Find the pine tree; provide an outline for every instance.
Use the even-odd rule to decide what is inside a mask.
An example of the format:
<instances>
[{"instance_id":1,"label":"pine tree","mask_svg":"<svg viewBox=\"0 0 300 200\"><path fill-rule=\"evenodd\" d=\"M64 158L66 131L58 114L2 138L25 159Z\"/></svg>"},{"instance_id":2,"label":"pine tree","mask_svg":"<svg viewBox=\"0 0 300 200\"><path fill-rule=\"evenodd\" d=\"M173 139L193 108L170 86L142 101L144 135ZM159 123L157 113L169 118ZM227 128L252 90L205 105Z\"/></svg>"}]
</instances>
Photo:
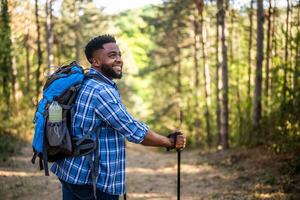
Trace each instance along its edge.
<instances>
[{"instance_id":1,"label":"pine tree","mask_svg":"<svg viewBox=\"0 0 300 200\"><path fill-rule=\"evenodd\" d=\"M35 0L35 21L37 30L37 39L36 43L37 47L37 66L35 74L36 90L36 104L37 102L38 101L40 92L41 84L40 78L42 62L42 58L41 41L41 37L39 13L39 9L38 0Z\"/></svg>"},{"instance_id":2,"label":"pine tree","mask_svg":"<svg viewBox=\"0 0 300 200\"><path fill-rule=\"evenodd\" d=\"M194 24L194 39L193 43L194 51L193 55L194 59L194 77L195 97L195 109L196 111L200 110L200 102L199 104L200 98L200 82L199 77L200 65L199 67L200 61L199 57L200 47L200 36L199 23L199 10L203 10L203 4L199 1L196 0L194 1L196 5L194 11L193 26ZM195 121L195 134L196 136L200 136L201 122L201 117L200 112L196 112Z\"/></svg>"},{"instance_id":3,"label":"pine tree","mask_svg":"<svg viewBox=\"0 0 300 200\"><path fill-rule=\"evenodd\" d=\"M0 74L1 80L0 80L2 87L1 95L2 99L1 99L5 105L4 111L4 115L8 116L9 114L10 102L10 85L11 68L12 64L11 47L12 44L11 41L10 18L8 6L8 1L6 0L1 0L1 7L0 36L0 42L1 40L0 47Z\"/></svg>"},{"instance_id":4,"label":"pine tree","mask_svg":"<svg viewBox=\"0 0 300 200\"><path fill-rule=\"evenodd\" d=\"M267 32L266 57L266 69L265 74L266 72L265 81L265 103L267 110L269 106L269 105L270 87L269 89L270 83L270 64L271 46L271 24L272 6L272 0L269 0L269 5L267 19Z\"/></svg>"},{"instance_id":5,"label":"pine tree","mask_svg":"<svg viewBox=\"0 0 300 200\"><path fill-rule=\"evenodd\" d=\"M227 58L227 54L226 33L225 19L226 15L226 3L228 3L222 0L218 0L217 2L217 6L219 14L218 16L219 18L219 22L221 26L221 34L222 54L222 68L221 66L222 72L222 85L221 92L222 96L221 101L221 113L220 118L221 116L220 142L222 149L226 149L229 148L228 137L228 125L229 127L228 120L228 114L229 116L228 109L228 77Z\"/></svg>"},{"instance_id":6,"label":"pine tree","mask_svg":"<svg viewBox=\"0 0 300 200\"><path fill-rule=\"evenodd\" d=\"M263 41L264 37L263 24L264 15L263 10L263 0L258 0L257 5L258 6L257 11L257 45L256 66L255 76L254 105L254 115L253 120L255 128L259 125L261 118L262 107L261 103L262 91L262 74L263 54Z\"/></svg>"},{"instance_id":7,"label":"pine tree","mask_svg":"<svg viewBox=\"0 0 300 200\"><path fill-rule=\"evenodd\" d=\"M288 79L288 73L290 66L289 60L290 48L290 24L291 18L290 14L291 10L291 0L287 0L286 20L285 37L284 63L284 68L283 83L283 87L282 91L283 95L283 101L285 104L286 100L287 93L288 87L288 82L287 77Z\"/></svg>"},{"instance_id":8,"label":"pine tree","mask_svg":"<svg viewBox=\"0 0 300 200\"><path fill-rule=\"evenodd\" d=\"M51 74L54 70L51 68L53 64L53 54L52 50L53 44L53 24L52 19L53 21L52 9L52 5L53 1L51 0L46 0L46 7L45 5L46 13L46 36L47 54L47 60L48 74Z\"/></svg>"},{"instance_id":9,"label":"pine tree","mask_svg":"<svg viewBox=\"0 0 300 200\"><path fill-rule=\"evenodd\" d=\"M200 15L200 21L199 25L200 33L200 39L202 55L203 66L204 84L205 105L205 111L206 127L206 131L207 135L206 140L209 147L211 147L212 143L212 138L210 120L210 74L210 70L207 59L207 38L207 30L205 30L204 19L203 15L204 7L204 1L202 0L195 0L195 2L198 12L199 17Z\"/></svg>"},{"instance_id":10,"label":"pine tree","mask_svg":"<svg viewBox=\"0 0 300 200\"><path fill-rule=\"evenodd\" d=\"M250 4L249 17L250 24L249 28L249 32L248 49L248 76L247 93L247 112L250 113L252 101L251 103L251 88L252 70L252 52L253 34L253 8L254 0L251 0Z\"/></svg>"}]
</instances>

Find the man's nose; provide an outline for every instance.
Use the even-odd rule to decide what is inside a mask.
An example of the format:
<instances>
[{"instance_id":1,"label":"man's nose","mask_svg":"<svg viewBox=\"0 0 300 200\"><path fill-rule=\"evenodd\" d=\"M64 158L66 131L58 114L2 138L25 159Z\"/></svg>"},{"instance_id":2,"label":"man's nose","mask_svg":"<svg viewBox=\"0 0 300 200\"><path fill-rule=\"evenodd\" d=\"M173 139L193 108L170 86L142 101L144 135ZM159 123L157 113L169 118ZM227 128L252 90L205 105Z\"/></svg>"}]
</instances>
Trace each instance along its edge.
<instances>
[{"instance_id":1,"label":"man's nose","mask_svg":"<svg viewBox=\"0 0 300 200\"><path fill-rule=\"evenodd\" d=\"M122 63L123 61L121 55L117 55L115 61L118 63Z\"/></svg>"}]
</instances>

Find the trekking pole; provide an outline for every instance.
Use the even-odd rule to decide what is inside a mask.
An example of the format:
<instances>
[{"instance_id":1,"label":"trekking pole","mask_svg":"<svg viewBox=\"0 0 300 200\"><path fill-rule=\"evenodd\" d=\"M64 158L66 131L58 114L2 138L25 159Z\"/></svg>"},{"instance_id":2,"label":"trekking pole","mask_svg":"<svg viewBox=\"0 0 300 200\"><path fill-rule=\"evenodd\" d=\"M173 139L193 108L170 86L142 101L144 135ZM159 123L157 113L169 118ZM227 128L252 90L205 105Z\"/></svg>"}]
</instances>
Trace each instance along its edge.
<instances>
[{"instance_id":1,"label":"trekking pole","mask_svg":"<svg viewBox=\"0 0 300 200\"><path fill-rule=\"evenodd\" d=\"M178 149L177 152L177 200L180 200L180 171L181 155L181 149Z\"/></svg>"},{"instance_id":2,"label":"trekking pole","mask_svg":"<svg viewBox=\"0 0 300 200\"><path fill-rule=\"evenodd\" d=\"M183 149L177 149L177 200L180 200L180 171L181 155L181 150ZM174 142L176 146L177 135L180 133L176 132L175 133ZM170 139L170 136L173 134L168 135L168 137L169 137ZM167 152L168 151L171 149L167 148Z\"/></svg>"}]
</instances>

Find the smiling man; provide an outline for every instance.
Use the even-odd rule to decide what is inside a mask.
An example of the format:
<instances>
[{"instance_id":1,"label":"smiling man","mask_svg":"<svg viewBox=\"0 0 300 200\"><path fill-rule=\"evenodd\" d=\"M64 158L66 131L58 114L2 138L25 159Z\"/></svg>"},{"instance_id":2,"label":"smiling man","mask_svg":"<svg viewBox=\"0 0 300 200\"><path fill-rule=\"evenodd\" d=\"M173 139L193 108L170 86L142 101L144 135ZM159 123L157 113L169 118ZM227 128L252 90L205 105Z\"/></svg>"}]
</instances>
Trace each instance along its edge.
<instances>
[{"instance_id":1,"label":"smiling man","mask_svg":"<svg viewBox=\"0 0 300 200\"><path fill-rule=\"evenodd\" d=\"M113 79L121 79L123 63L120 50L114 37L110 35L101 35L89 41L85 48L85 53L87 58L91 65L89 72L90 77L94 77L85 80L75 102L75 110L72 123L72 132L73 136L81 138L89 132L94 131L93 139L97 139L98 147L92 155L93 161L99 154L99 162L94 168L96 177L93 177L93 170L86 156L82 156L68 157L53 164L51 170L60 180L62 185L63 200L93 199L110 200L115 200L119 199L119 195L125 194L125 168L126 164L125 143L126 138L129 142L139 143L148 146L154 146L181 149L185 147L186 139L184 135L180 132L173 133L166 137L158 134L149 129L147 125L133 118L127 111L121 100L117 87ZM95 130L99 130L99 136L97 136Z\"/></svg>"}]
</instances>

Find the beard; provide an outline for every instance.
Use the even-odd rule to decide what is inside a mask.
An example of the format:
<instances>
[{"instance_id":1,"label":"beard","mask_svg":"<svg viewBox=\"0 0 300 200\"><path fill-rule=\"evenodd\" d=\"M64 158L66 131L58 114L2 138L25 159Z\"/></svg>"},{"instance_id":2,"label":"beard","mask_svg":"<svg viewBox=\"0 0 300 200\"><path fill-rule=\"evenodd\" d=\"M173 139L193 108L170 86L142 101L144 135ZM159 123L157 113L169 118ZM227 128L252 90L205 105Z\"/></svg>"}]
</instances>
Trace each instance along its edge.
<instances>
[{"instance_id":1,"label":"beard","mask_svg":"<svg viewBox=\"0 0 300 200\"><path fill-rule=\"evenodd\" d=\"M101 70L105 76L106 76L111 79L121 79L122 77L122 71L119 73L118 73L115 71L114 71L113 67L110 66L106 64L102 64L101 67L102 70Z\"/></svg>"}]
</instances>

